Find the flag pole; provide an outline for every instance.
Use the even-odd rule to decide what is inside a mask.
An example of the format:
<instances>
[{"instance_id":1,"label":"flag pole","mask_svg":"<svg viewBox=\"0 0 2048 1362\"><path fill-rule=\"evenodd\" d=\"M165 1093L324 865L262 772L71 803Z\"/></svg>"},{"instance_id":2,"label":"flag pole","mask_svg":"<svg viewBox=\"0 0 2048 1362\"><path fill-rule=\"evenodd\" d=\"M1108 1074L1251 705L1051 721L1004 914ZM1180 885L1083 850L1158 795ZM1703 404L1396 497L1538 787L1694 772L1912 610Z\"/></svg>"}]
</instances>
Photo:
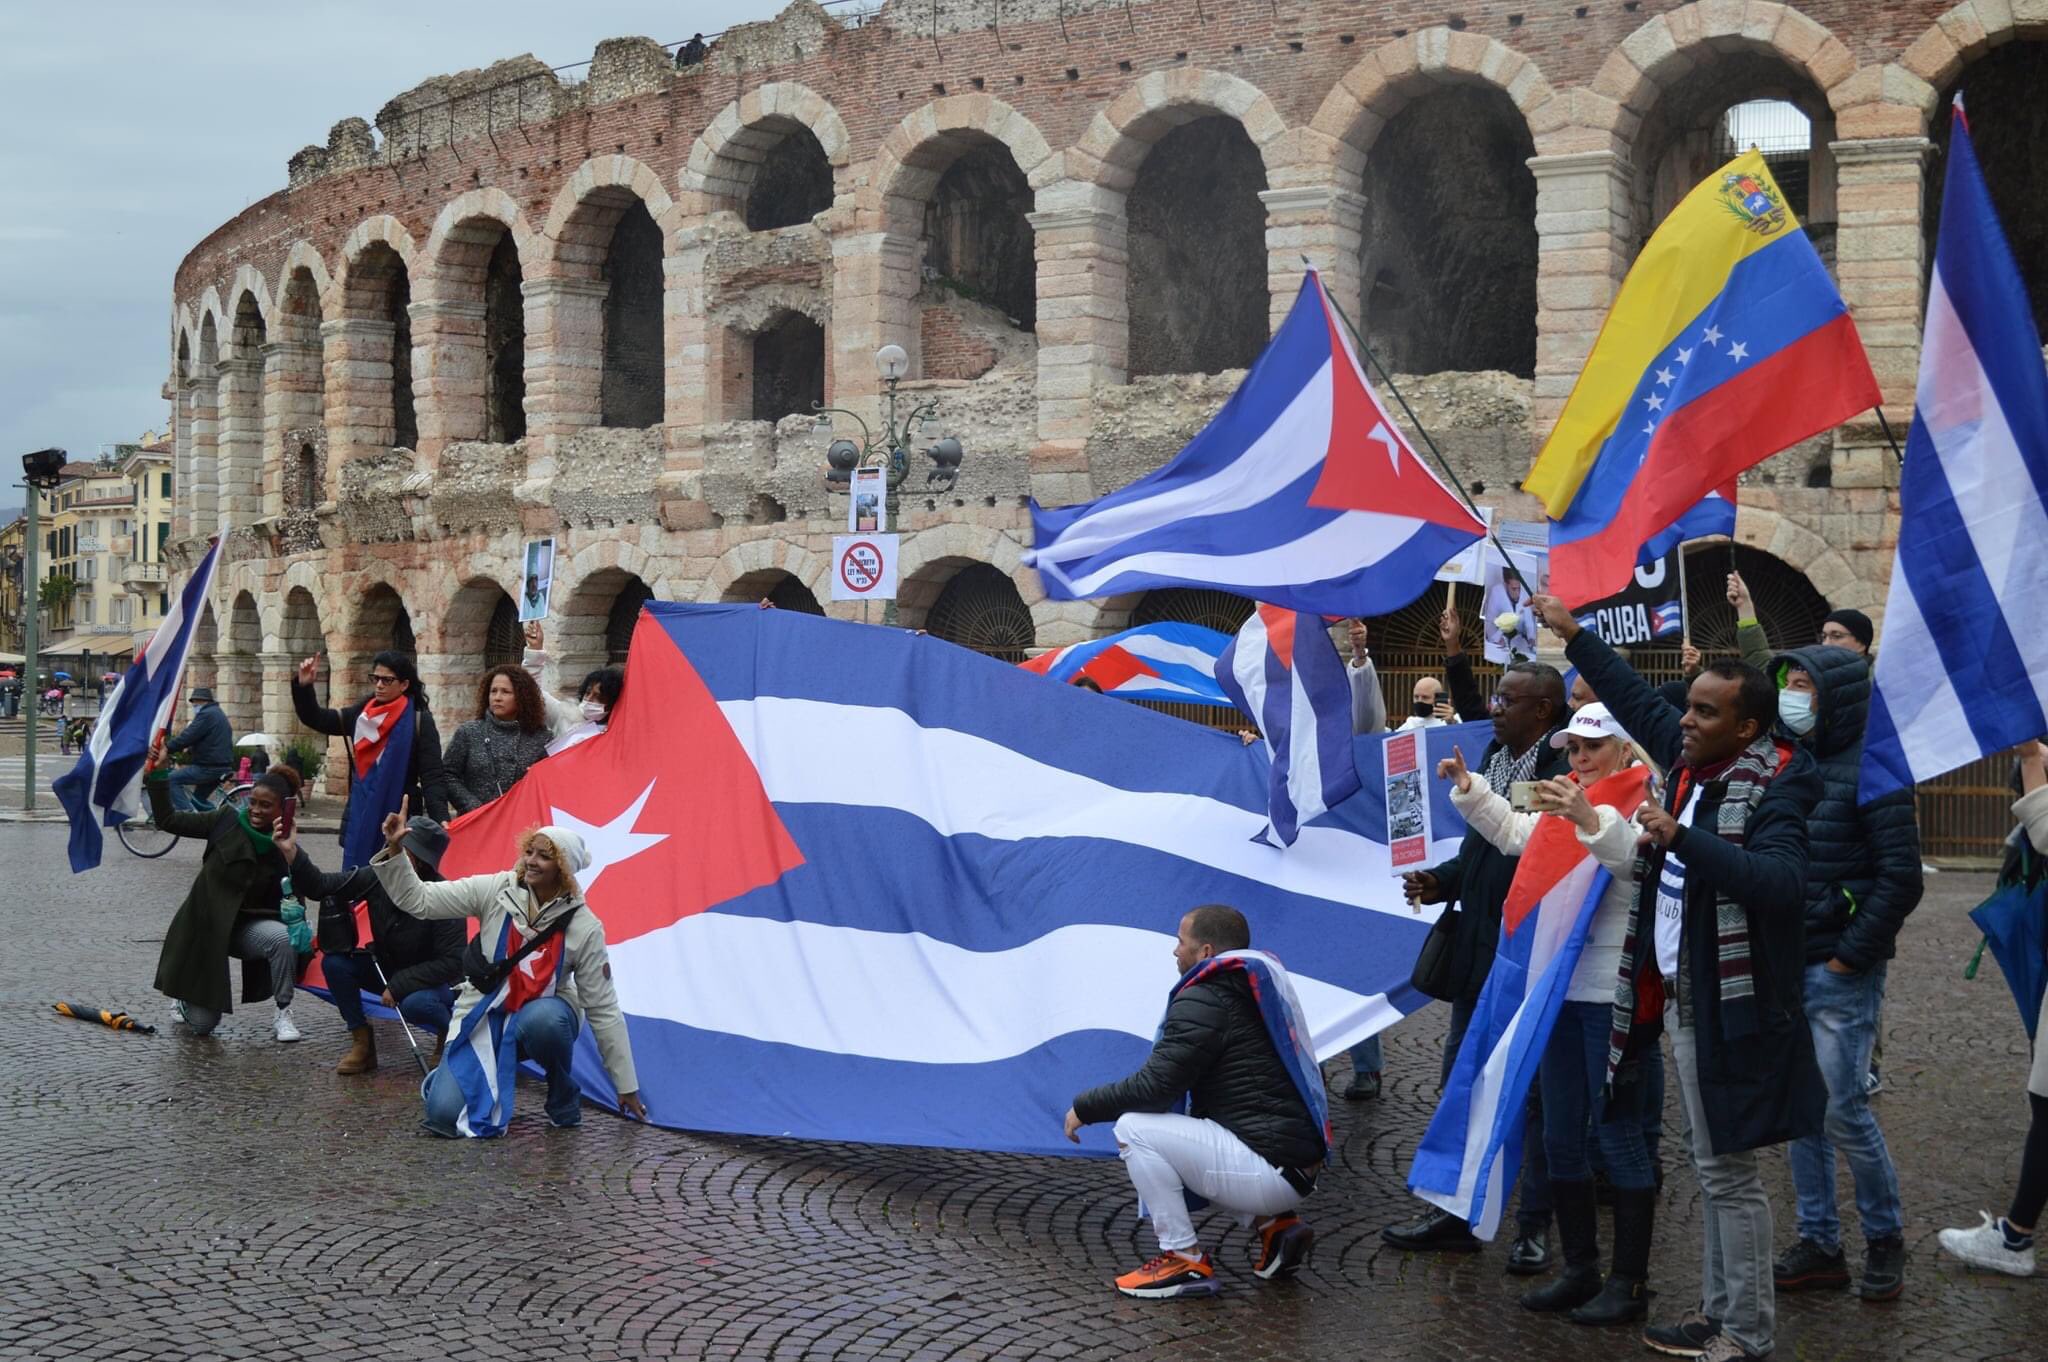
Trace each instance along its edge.
<instances>
[{"instance_id":1,"label":"flag pole","mask_svg":"<svg viewBox=\"0 0 2048 1362\"><path fill-rule=\"evenodd\" d=\"M1475 518L1485 520L1475 502L1385 367L1378 359L1344 309L1325 289L1321 294L1345 326L1358 350L1364 355L1392 395ZM1489 526L1484 535L1501 555L1505 567L1522 586L1526 596L1533 598L1535 592ZM1310 272L1319 273L1306 255L1301 260Z\"/></svg>"},{"instance_id":2,"label":"flag pole","mask_svg":"<svg viewBox=\"0 0 2048 1362\"><path fill-rule=\"evenodd\" d=\"M1881 405L1872 407L1872 409L1896 459L1902 466L1903 454L1890 426Z\"/></svg>"},{"instance_id":3,"label":"flag pole","mask_svg":"<svg viewBox=\"0 0 2048 1362\"><path fill-rule=\"evenodd\" d=\"M1680 594L1682 641L1685 646L1691 646L1689 595L1687 584L1686 557L1686 543L1682 540L1677 547L1678 573L1678 582Z\"/></svg>"}]
</instances>

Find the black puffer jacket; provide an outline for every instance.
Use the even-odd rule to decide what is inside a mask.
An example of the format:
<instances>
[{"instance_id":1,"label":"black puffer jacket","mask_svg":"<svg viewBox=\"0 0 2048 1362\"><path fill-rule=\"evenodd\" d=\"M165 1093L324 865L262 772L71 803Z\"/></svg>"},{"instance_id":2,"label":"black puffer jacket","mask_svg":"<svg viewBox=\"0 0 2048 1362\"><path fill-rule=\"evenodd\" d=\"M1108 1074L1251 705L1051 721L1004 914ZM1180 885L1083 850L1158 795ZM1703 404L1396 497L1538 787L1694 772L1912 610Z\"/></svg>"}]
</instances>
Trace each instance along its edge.
<instances>
[{"instance_id":1,"label":"black puffer jacket","mask_svg":"<svg viewBox=\"0 0 2048 1362\"><path fill-rule=\"evenodd\" d=\"M1184 1094L1192 1094L1190 1115L1218 1122L1276 1168L1303 1168L1320 1162L1326 1156L1323 1136L1283 1065L1260 1016L1248 979L1239 971L1222 972L1183 989L1169 1004L1160 1036L1145 1064L1130 1077L1083 1092L1072 1103L1075 1113L1087 1124L1111 1121L1128 1112L1162 1113L1171 1110Z\"/></svg>"},{"instance_id":2,"label":"black puffer jacket","mask_svg":"<svg viewBox=\"0 0 2048 1362\"><path fill-rule=\"evenodd\" d=\"M1806 960L1810 965L1835 958L1861 972L1894 957L1896 934L1922 897L1924 885L1916 807L1911 790L1896 790L1866 805L1857 804L1858 782L1871 691L1868 660L1847 649L1814 645L1774 655L1771 668L1774 678L1788 665L1810 674L1818 690L1815 727L1803 739L1780 724L1779 737L1800 743L1816 760L1825 789L1808 825L1809 860L1806 884Z\"/></svg>"},{"instance_id":3,"label":"black puffer jacket","mask_svg":"<svg viewBox=\"0 0 2048 1362\"><path fill-rule=\"evenodd\" d=\"M423 920L402 912L391 900L374 871L365 866L328 875L302 859L294 887L322 899L318 922L318 943L323 951L334 954L362 952L353 909L356 902L366 902L373 941L368 952L374 956L395 999L425 988L460 984L468 924L467 918Z\"/></svg>"}]
</instances>

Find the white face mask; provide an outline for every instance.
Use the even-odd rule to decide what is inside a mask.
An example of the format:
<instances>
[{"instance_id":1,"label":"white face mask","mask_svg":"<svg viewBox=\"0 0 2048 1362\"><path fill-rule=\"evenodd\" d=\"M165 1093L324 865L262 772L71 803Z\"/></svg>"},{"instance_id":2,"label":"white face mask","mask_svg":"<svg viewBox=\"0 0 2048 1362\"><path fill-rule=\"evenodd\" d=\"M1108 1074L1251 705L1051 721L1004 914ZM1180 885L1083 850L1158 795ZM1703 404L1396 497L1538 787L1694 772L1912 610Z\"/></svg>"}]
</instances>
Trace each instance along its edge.
<instances>
[{"instance_id":1,"label":"white face mask","mask_svg":"<svg viewBox=\"0 0 2048 1362\"><path fill-rule=\"evenodd\" d=\"M1779 717L1787 729L1797 735L1804 736L1812 732L1817 722L1816 696L1810 692L1783 690L1779 696Z\"/></svg>"},{"instance_id":2,"label":"white face mask","mask_svg":"<svg viewBox=\"0 0 2048 1362\"><path fill-rule=\"evenodd\" d=\"M606 720L608 711L602 702L594 700L583 700L581 704L581 711L585 720L591 722L602 722Z\"/></svg>"}]
</instances>

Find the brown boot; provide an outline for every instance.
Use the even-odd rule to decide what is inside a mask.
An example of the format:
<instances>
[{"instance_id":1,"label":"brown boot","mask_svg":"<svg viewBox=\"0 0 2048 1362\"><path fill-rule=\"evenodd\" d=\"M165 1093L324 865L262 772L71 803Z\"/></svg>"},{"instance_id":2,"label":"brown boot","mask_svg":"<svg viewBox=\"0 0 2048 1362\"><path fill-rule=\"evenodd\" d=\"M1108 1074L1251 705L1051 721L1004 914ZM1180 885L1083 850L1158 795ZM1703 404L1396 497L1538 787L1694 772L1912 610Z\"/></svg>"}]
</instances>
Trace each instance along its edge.
<instances>
[{"instance_id":1,"label":"brown boot","mask_svg":"<svg viewBox=\"0 0 2048 1362\"><path fill-rule=\"evenodd\" d=\"M351 1048L336 1066L336 1073L343 1075L356 1075L376 1070L377 1060L374 1034L370 1027L366 1025L351 1030Z\"/></svg>"}]
</instances>

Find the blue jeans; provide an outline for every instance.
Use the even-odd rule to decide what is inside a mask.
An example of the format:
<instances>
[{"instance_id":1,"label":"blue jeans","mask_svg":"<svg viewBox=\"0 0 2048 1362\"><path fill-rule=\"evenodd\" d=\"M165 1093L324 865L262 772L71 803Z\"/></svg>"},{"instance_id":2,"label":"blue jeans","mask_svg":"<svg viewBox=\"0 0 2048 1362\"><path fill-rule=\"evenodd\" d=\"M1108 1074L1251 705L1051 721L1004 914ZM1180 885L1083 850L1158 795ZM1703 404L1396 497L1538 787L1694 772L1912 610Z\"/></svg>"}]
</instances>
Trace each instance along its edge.
<instances>
[{"instance_id":1,"label":"blue jeans","mask_svg":"<svg viewBox=\"0 0 2048 1362\"><path fill-rule=\"evenodd\" d=\"M541 1065L548 1084L545 1111L555 1126L570 1127L581 1125L580 1086L570 1072L570 1058L580 1022L573 1008L557 997L545 997L528 1003L512 1016L505 1033L505 1042L516 1045L518 1057ZM455 1123L465 1104L460 1086L444 1065L429 1075L424 1090L425 1124L432 1133L452 1137L459 1135Z\"/></svg>"},{"instance_id":2,"label":"blue jeans","mask_svg":"<svg viewBox=\"0 0 2048 1362\"><path fill-rule=\"evenodd\" d=\"M225 767L186 765L173 770L167 778L168 792L174 809L184 812L197 812L204 806L193 792L195 787L209 789L227 775L230 768Z\"/></svg>"},{"instance_id":3,"label":"blue jeans","mask_svg":"<svg viewBox=\"0 0 2048 1362\"><path fill-rule=\"evenodd\" d=\"M1841 1247L1841 1230L1836 1197L1835 1154L1838 1147L1849 1163L1862 1232L1869 1242L1902 1235L1903 1217L1898 1177L1863 1086L1883 1000L1887 969L1884 962L1857 976L1837 974L1822 963L1807 966L1804 979L1806 1013L1828 1097L1823 1135L1794 1141L1788 1153L1797 1196L1797 1219L1799 1236L1833 1252Z\"/></svg>"},{"instance_id":4,"label":"blue jeans","mask_svg":"<svg viewBox=\"0 0 2048 1362\"><path fill-rule=\"evenodd\" d=\"M1542 1138L1551 1178L1564 1181L1588 1181L1592 1174L1587 1158L1588 1122L1602 1153L1610 1182L1618 1189L1639 1190L1653 1186L1652 1169L1634 1102L1647 1099L1646 1084L1639 1082L1627 1100L1631 1106L1610 1122L1603 1092L1613 1013L1611 1003L1564 1002L1541 1060L1538 1079L1543 1123Z\"/></svg>"},{"instance_id":5,"label":"blue jeans","mask_svg":"<svg viewBox=\"0 0 2048 1362\"><path fill-rule=\"evenodd\" d=\"M323 966L334 1004L346 1026L353 1031L367 1025L362 994L380 998L386 988L371 957L366 952L323 956ZM436 986L412 991L399 1000L398 1010L406 1021L439 1035L445 1034L452 1012L454 997L452 987Z\"/></svg>"},{"instance_id":6,"label":"blue jeans","mask_svg":"<svg viewBox=\"0 0 2048 1362\"><path fill-rule=\"evenodd\" d=\"M1383 1058L1380 1034L1376 1033L1352 1048L1349 1053L1355 1075L1376 1074L1382 1072Z\"/></svg>"}]
</instances>

